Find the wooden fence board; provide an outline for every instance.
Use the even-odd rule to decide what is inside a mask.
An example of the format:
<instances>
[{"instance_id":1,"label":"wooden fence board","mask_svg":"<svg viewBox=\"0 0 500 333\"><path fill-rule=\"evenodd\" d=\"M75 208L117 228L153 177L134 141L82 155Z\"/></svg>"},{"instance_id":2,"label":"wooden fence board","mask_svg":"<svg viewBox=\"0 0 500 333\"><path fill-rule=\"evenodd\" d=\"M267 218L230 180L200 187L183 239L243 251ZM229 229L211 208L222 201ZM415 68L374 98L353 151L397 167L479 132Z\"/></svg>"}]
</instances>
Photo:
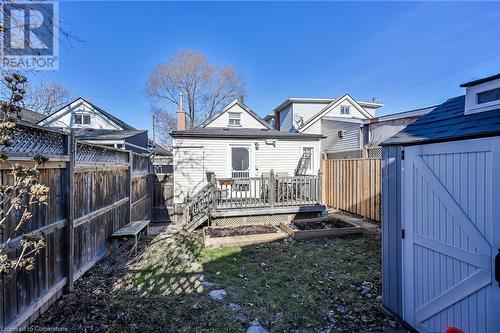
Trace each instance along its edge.
<instances>
[{"instance_id":1,"label":"wooden fence board","mask_svg":"<svg viewBox=\"0 0 500 333\"><path fill-rule=\"evenodd\" d=\"M324 203L330 207L350 212L376 221L380 221L381 184L381 163L380 159L370 158L364 158L360 159L323 160L322 163L324 194L325 192Z\"/></svg>"},{"instance_id":2,"label":"wooden fence board","mask_svg":"<svg viewBox=\"0 0 500 333\"><path fill-rule=\"evenodd\" d=\"M0 180L2 185L12 182L9 165L19 162L25 165L33 165L33 155L46 152L52 158L38 169L40 181L50 187L47 205L34 205L31 209L34 217L17 232L8 248L8 254L12 259L19 251L20 238L26 233L42 233L45 237L46 245L36 257L34 270L28 272L24 271L0 275L0 330L5 329L12 330L29 324L48 308L61 294L64 287L68 287L91 267L110 250L111 234L130 222L131 218L150 219L152 197L151 190L150 162L148 156L111 148L72 141L71 135L22 127L29 135L21 136L44 143L36 150L26 150L25 141L19 140L6 151L12 158L8 162L0 164ZM16 219L16 212L12 212L8 218L4 229L0 229L0 242L5 242L15 227ZM5 148L0 147L0 152L5 152Z\"/></svg>"}]
</instances>

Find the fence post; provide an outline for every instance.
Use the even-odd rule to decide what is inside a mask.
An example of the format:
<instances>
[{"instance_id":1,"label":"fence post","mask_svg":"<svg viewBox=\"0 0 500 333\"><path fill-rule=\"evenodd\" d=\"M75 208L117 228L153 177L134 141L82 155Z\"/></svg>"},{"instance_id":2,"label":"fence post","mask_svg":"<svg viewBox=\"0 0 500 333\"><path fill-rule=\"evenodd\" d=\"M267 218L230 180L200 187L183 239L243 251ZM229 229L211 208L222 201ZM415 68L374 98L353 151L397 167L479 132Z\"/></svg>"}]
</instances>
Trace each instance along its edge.
<instances>
[{"instance_id":1,"label":"fence post","mask_svg":"<svg viewBox=\"0 0 500 333\"><path fill-rule=\"evenodd\" d=\"M269 182L270 190L270 203L271 207L273 207L275 206L276 198L276 183L275 174L273 169L271 169L270 172L270 178Z\"/></svg>"},{"instance_id":2,"label":"fence post","mask_svg":"<svg viewBox=\"0 0 500 333\"><path fill-rule=\"evenodd\" d=\"M74 129L71 129L68 137L67 138L67 152L69 156L69 160L67 164L66 181L68 185L68 197L66 198L68 226L68 273L66 289L67 293L73 291L74 279L74 210L75 204L74 171L76 155L76 143Z\"/></svg>"},{"instance_id":3,"label":"fence post","mask_svg":"<svg viewBox=\"0 0 500 333\"><path fill-rule=\"evenodd\" d=\"M129 160L128 174L127 181L128 191L129 203L127 207L128 211L129 218L129 222L132 222L132 190L133 170L133 152L129 150L129 155L128 162Z\"/></svg>"}]
</instances>

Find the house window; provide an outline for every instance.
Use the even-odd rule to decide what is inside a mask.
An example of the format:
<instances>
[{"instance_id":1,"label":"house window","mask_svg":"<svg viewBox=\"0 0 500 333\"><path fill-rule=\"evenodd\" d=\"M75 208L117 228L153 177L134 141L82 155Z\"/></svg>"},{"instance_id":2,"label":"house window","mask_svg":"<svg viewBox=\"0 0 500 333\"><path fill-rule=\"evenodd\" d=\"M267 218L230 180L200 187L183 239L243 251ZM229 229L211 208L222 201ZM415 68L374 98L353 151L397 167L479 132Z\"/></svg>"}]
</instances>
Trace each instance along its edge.
<instances>
[{"instance_id":1,"label":"house window","mask_svg":"<svg viewBox=\"0 0 500 333\"><path fill-rule=\"evenodd\" d=\"M249 177L249 170L250 172L249 163L249 148L245 147L231 147L231 164L232 178L240 178Z\"/></svg>"},{"instance_id":2,"label":"house window","mask_svg":"<svg viewBox=\"0 0 500 333\"><path fill-rule=\"evenodd\" d=\"M341 114L345 114L346 115L350 113L350 107L348 106L341 106L340 111Z\"/></svg>"},{"instance_id":3,"label":"house window","mask_svg":"<svg viewBox=\"0 0 500 333\"><path fill-rule=\"evenodd\" d=\"M303 147L302 165L302 169L307 173L313 172L313 157L314 149L311 147Z\"/></svg>"},{"instance_id":4,"label":"house window","mask_svg":"<svg viewBox=\"0 0 500 333\"><path fill-rule=\"evenodd\" d=\"M343 138L344 134L342 130L339 130L338 132L338 136L339 138Z\"/></svg>"},{"instance_id":5,"label":"house window","mask_svg":"<svg viewBox=\"0 0 500 333\"><path fill-rule=\"evenodd\" d=\"M477 94L477 104L487 103L493 101L500 100L500 88L497 88L485 91L484 91Z\"/></svg>"},{"instance_id":6,"label":"house window","mask_svg":"<svg viewBox=\"0 0 500 333\"><path fill-rule=\"evenodd\" d=\"M75 114L74 124L80 124L89 125L91 122L91 118L89 114Z\"/></svg>"},{"instance_id":7,"label":"house window","mask_svg":"<svg viewBox=\"0 0 500 333\"><path fill-rule=\"evenodd\" d=\"M239 113L233 112L229 112L229 126L241 126L241 114Z\"/></svg>"}]
</instances>

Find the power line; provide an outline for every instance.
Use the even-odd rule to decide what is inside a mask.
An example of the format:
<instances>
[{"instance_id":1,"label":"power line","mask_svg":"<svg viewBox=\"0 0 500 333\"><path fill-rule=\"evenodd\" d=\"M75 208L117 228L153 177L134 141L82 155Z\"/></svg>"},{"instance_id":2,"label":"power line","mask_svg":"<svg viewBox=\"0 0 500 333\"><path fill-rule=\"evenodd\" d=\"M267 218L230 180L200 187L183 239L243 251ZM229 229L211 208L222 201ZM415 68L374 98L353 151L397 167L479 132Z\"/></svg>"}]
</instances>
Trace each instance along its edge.
<instances>
[{"instance_id":1,"label":"power line","mask_svg":"<svg viewBox=\"0 0 500 333\"><path fill-rule=\"evenodd\" d=\"M433 81L438 80L451 75L484 62L486 62L490 60L499 56L500 56L500 53L497 53L486 58L471 64L462 67L437 77L432 78L413 85L407 87L390 93L379 96L376 98L378 99L389 96L401 93L402 92L424 85Z\"/></svg>"}]
</instances>

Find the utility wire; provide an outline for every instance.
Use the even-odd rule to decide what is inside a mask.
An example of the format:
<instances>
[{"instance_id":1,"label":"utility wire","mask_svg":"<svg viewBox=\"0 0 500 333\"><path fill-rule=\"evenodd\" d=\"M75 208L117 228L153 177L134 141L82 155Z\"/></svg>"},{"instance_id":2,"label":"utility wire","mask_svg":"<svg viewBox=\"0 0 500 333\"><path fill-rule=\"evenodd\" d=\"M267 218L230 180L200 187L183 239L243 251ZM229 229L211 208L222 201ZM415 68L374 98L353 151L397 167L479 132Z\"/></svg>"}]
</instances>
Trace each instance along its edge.
<instances>
[{"instance_id":1,"label":"utility wire","mask_svg":"<svg viewBox=\"0 0 500 333\"><path fill-rule=\"evenodd\" d=\"M442 79L443 78L454 74L461 71L479 64L482 63L486 62L492 59L500 56L500 53L497 53L486 58L471 64L462 67L454 70L445 74L421 82L407 87L390 93L379 96L376 98L379 99L385 97L394 95L426 84L436 80Z\"/></svg>"}]
</instances>

